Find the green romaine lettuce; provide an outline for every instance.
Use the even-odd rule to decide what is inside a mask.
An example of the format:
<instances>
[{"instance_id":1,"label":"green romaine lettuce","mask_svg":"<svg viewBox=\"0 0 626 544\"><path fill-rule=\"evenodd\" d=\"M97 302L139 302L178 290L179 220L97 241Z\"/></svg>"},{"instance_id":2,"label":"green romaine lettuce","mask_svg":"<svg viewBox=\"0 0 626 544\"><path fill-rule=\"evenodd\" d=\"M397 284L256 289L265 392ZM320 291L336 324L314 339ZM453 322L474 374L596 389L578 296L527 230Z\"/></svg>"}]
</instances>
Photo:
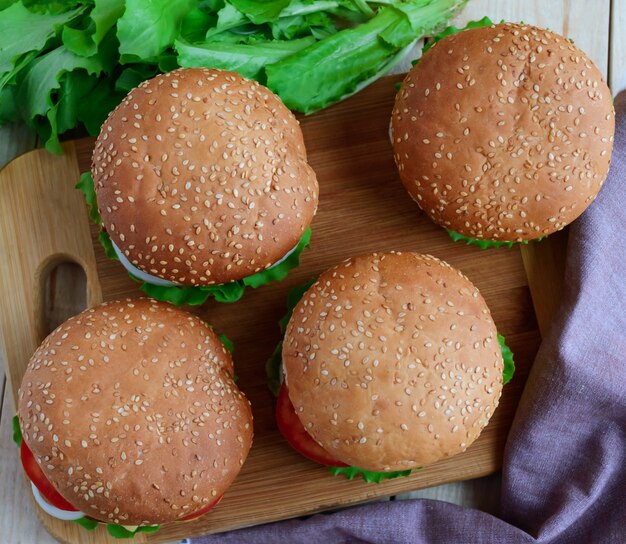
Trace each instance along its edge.
<instances>
[{"instance_id":1,"label":"green romaine lettuce","mask_svg":"<svg viewBox=\"0 0 626 544\"><path fill-rule=\"evenodd\" d=\"M282 350L283 342L280 340L271 356L267 361L265 367L267 383L269 389L274 397L278 397L281 385L282 361Z\"/></svg>"},{"instance_id":2,"label":"green romaine lettuce","mask_svg":"<svg viewBox=\"0 0 626 544\"><path fill-rule=\"evenodd\" d=\"M134 538L135 535L141 533L146 533L147 534L156 532L160 529L160 525L150 526L140 526L135 529L131 531L120 525L108 523L107 526L107 530L110 535L115 538L121 539L126 538Z\"/></svg>"},{"instance_id":3,"label":"green romaine lettuce","mask_svg":"<svg viewBox=\"0 0 626 544\"><path fill-rule=\"evenodd\" d=\"M241 12L255 24L261 24L275 21L283 10L291 3L290 0L230 0L230 3Z\"/></svg>"},{"instance_id":4,"label":"green romaine lettuce","mask_svg":"<svg viewBox=\"0 0 626 544\"><path fill-rule=\"evenodd\" d=\"M91 531L95 530L99 524L100 523L96 520L91 518L85 517L74 520L73 521L84 528L85 529Z\"/></svg>"},{"instance_id":5,"label":"green romaine lettuce","mask_svg":"<svg viewBox=\"0 0 626 544\"><path fill-rule=\"evenodd\" d=\"M266 363L265 367L268 387L274 396L277 397L281 386L282 358L282 341L280 341L271 356ZM279 322L281 333L284 335L287 325L295 307L304 294L315 282L317 278L313 278L307 282L293 288L289 293L287 299L287 313L283 316Z\"/></svg>"},{"instance_id":6,"label":"green romaine lettuce","mask_svg":"<svg viewBox=\"0 0 626 544\"><path fill-rule=\"evenodd\" d=\"M7 123L19 123L21 119L18 109L15 94L15 87L11 86L6 86L0 89L0 126L1 126Z\"/></svg>"},{"instance_id":7,"label":"green romaine lettuce","mask_svg":"<svg viewBox=\"0 0 626 544\"><path fill-rule=\"evenodd\" d=\"M58 103L54 105L52 97L61 86L62 77L67 73L80 70L97 77L105 68L101 58L97 55L89 58L81 57L70 51L65 46L61 46L32 61L20 77L17 94L20 98L18 106L21 111L22 118L31 120L46 148L50 151L60 154L61 150L58 138L59 129L57 123ZM75 122L78 116L74 114L71 118ZM48 119L44 124L40 124L42 119ZM67 124L63 128L68 129Z\"/></svg>"},{"instance_id":8,"label":"green romaine lettuce","mask_svg":"<svg viewBox=\"0 0 626 544\"><path fill-rule=\"evenodd\" d=\"M499 334L498 335L498 340L501 350L503 358L504 365L503 374L503 385L506 385L512 378L515 372L515 368L513 352L511 350L507 345L505 341L505 337Z\"/></svg>"},{"instance_id":9,"label":"green romaine lettuce","mask_svg":"<svg viewBox=\"0 0 626 544\"><path fill-rule=\"evenodd\" d=\"M97 134L107 115L132 87L159 72L171 71L181 65L216 67L236 71L270 85L291 108L309 113L350 96L385 73L407 53L418 39L441 25L468 0L265 0L0 0L0 124L20 121L35 129L49 151L62 153L58 135L76 128L84 128L91 134Z\"/></svg>"},{"instance_id":10,"label":"green romaine lettuce","mask_svg":"<svg viewBox=\"0 0 626 544\"><path fill-rule=\"evenodd\" d=\"M22 439L22 435L18 417L16 414L12 419L12 437L17 446L21 448Z\"/></svg>"},{"instance_id":11,"label":"green romaine lettuce","mask_svg":"<svg viewBox=\"0 0 626 544\"><path fill-rule=\"evenodd\" d=\"M457 232L447 229L447 231L451 239L456 242L461 241L468 245L474 245L482 249L505 247L510 248L514 246L516 242L506 241L495 241L491 240L477 239L463 235ZM522 243L528 243L527 241Z\"/></svg>"},{"instance_id":12,"label":"green romaine lettuce","mask_svg":"<svg viewBox=\"0 0 626 544\"><path fill-rule=\"evenodd\" d=\"M234 353L234 345L232 341L228 338L226 334L221 334L219 337L221 341L224 345L225 347L231 354Z\"/></svg>"},{"instance_id":13,"label":"green romaine lettuce","mask_svg":"<svg viewBox=\"0 0 626 544\"><path fill-rule=\"evenodd\" d=\"M494 23L489 17L485 16L482 19L468 22L465 27L460 28L453 26L449 26L439 33L430 39L426 40L422 49L422 55L435 45L439 41L447 37L466 30L492 26Z\"/></svg>"},{"instance_id":14,"label":"green romaine lettuce","mask_svg":"<svg viewBox=\"0 0 626 544\"><path fill-rule=\"evenodd\" d=\"M89 217L92 222L101 227L102 222L97 203L94 183L91 172L83 172L80 176L79 181L75 187L75 188L80 190L83 194L88 207Z\"/></svg>"},{"instance_id":15,"label":"green romaine lettuce","mask_svg":"<svg viewBox=\"0 0 626 544\"><path fill-rule=\"evenodd\" d=\"M79 119L90 135L96 136L99 132L102 125L111 111L120 103L126 93L122 93L116 90L114 85L115 81L112 77L111 79L100 79L89 96L89 100L84 100L79 104L78 111Z\"/></svg>"},{"instance_id":16,"label":"green romaine lettuce","mask_svg":"<svg viewBox=\"0 0 626 544\"><path fill-rule=\"evenodd\" d=\"M91 76L84 70L75 70L64 74L61 79L60 83L59 100L48 113L48 117L54 111L56 126L56 131L60 134L72 129L78 124L79 110L79 104L85 100L89 100L90 94L97 83L97 79Z\"/></svg>"},{"instance_id":17,"label":"green romaine lettuce","mask_svg":"<svg viewBox=\"0 0 626 544\"><path fill-rule=\"evenodd\" d=\"M278 94L288 107L308 114L323 108L350 95L360 88L360 84L375 76L380 76L389 65L389 59L395 57L399 51L409 46L416 40L433 31L451 16L464 4L466 0L415 0L407 3L395 3L381 7L371 19L356 27L342 30L274 64L267 65L266 70L268 87Z\"/></svg>"},{"instance_id":18,"label":"green romaine lettuce","mask_svg":"<svg viewBox=\"0 0 626 544\"><path fill-rule=\"evenodd\" d=\"M115 82L115 89L126 94L136 87L142 82L155 76L158 72L157 68L151 65L145 64L132 64L124 68Z\"/></svg>"},{"instance_id":19,"label":"green romaine lettuce","mask_svg":"<svg viewBox=\"0 0 626 544\"><path fill-rule=\"evenodd\" d=\"M209 66L214 68L225 69L237 72L245 77L258 80L263 80L264 76L262 72L266 65L274 63L299 51L311 45L316 41L313 35L296 40L257 42L250 44L217 42L211 41L195 44L190 44L182 40L176 40L174 46L178 54L177 60L179 65L185 67L200 67Z\"/></svg>"},{"instance_id":20,"label":"green romaine lettuce","mask_svg":"<svg viewBox=\"0 0 626 544\"><path fill-rule=\"evenodd\" d=\"M51 107L51 94L59 88L61 76L65 73L75 70L82 69L91 74L98 75L103 71L104 67L100 58L94 57L87 59L73 53L63 46L61 46L31 62L19 84L18 92L22 97L21 105L23 117L33 118L37 115L45 115Z\"/></svg>"},{"instance_id":21,"label":"green romaine lettuce","mask_svg":"<svg viewBox=\"0 0 626 544\"><path fill-rule=\"evenodd\" d=\"M499 241L483 239L478 239L466 236L452 230L446 229L451 239L456 242L460 241L465 243L467 245L473 245L478 247L481 249L498 248L503 247L512 248L514 245L519 244L527 245L530 241L524 240L519 242L507 241ZM538 242L542 240L547 236L542 236L531 241Z\"/></svg>"},{"instance_id":22,"label":"green romaine lettuce","mask_svg":"<svg viewBox=\"0 0 626 544\"><path fill-rule=\"evenodd\" d=\"M250 22L248 18L233 5L229 3L226 3L217 13L217 21L214 27L207 30L206 37L207 40L221 33L246 25Z\"/></svg>"},{"instance_id":23,"label":"green romaine lettuce","mask_svg":"<svg viewBox=\"0 0 626 544\"><path fill-rule=\"evenodd\" d=\"M374 471L370 471L351 466L349 467L328 467L330 473L334 476L343 475L349 480L353 479L357 476L361 476L366 483L379 483L384 480L407 476L411 474L412 470L419 470L419 467L403 471L378 472Z\"/></svg>"},{"instance_id":24,"label":"green romaine lettuce","mask_svg":"<svg viewBox=\"0 0 626 544\"><path fill-rule=\"evenodd\" d=\"M319 1L313 4L307 4L300 6L296 6L297 2L293 2L282 14L280 18L271 25L272 36L276 39L290 40L310 35L319 41L337 32L338 30L333 21L332 17L323 10L328 9L332 9L332 4L337 4L337 2L323 2ZM293 9L297 7L301 9Z\"/></svg>"},{"instance_id":25,"label":"green romaine lettuce","mask_svg":"<svg viewBox=\"0 0 626 544\"><path fill-rule=\"evenodd\" d=\"M219 302L226 303L232 303L237 301L242 297L246 287L239 282L233 282L221 285L203 287L187 286L159 286L144 282L131 274L132 278L141 283L140 289L146 294L152 298L171 303L177 306L186 305L198 305L202 304L212 296Z\"/></svg>"},{"instance_id":26,"label":"green romaine lettuce","mask_svg":"<svg viewBox=\"0 0 626 544\"><path fill-rule=\"evenodd\" d=\"M125 12L117 22L117 36L119 40L119 51L122 63L130 61L150 61L156 58L171 45L179 34L183 18L194 6L195 2L191 0L126 0Z\"/></svg>"},{"instance_id":27,"label":"green romaine lettuce","mask_svg":"<svg viewBox=\"0 0 626 544\"><path fill-rule=\"evenodd\" d=\"M194 7L188 12L182 20L179 38L183 40L195 43L203 41L211 28L213 28L217 20L216 14L206 12L197 7Z\"/></svg>"},{"instance_id":28,"label":"green romaine lettuce","mask_svg":"<svg viewBox=\"0 0 626 544\"><path fill-rule=\"evenodd\" d=\"M124 12L126 2L123 0L94 0L94 7L90 14L95 29L92 38L93 43L98 46L108 32L117 22Z\"/></svg>"},{"instance_id":29,"label":"green romaine lettuce","mask_svg":"<svg viewBox=\"0 0 626 544\"><path fill-rule=\"evenodd\" d=\"M0 89L14 78L21 68L30 62L63 25L68 23L78 16L84 8L78 9L55 15L46 13L35 13L27 9L22 2L17 2L4 9L0 14Z\"/></svg>"}]
</instances>

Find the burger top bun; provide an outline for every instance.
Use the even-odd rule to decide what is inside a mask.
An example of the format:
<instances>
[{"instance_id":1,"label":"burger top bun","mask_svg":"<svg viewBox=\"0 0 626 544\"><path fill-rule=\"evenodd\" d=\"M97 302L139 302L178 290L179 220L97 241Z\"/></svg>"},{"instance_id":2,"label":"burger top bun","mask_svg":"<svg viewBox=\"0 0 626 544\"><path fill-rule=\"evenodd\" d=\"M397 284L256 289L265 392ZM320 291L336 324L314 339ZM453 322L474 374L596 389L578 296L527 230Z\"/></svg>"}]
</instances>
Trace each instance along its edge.
<instances>
[{"instance_id":1,"label":"burger top bun","mask_svg":"<svg viewBox=\"0 0 626 544\"><path fill-rule=\"evenodd\" d=\"M269 267L295 247L315 214L318 200L318 186L315 174L308 164L299 123L278 97L266 88L235 73L212 69L179 69L144 82L131 92L105 121L93 151L92 170L100 213L105 227L113 241L134 266L154 276L183 285L209 285L238 280Z\"/></svg>"},{"instance_id":2,"label":"burger top bun","mask_svg":"<svg viewBox=\"0 0 626 544\"><path fill-rule=\"evenodd\" d=\"M521 241L542 237L561 229L581 214L597 195L608 172L614 136L614 112L611 93L598 69L585 53L564 37L551 31L520 24L500 24L461 32L437 42L409 72L397 96L392 118L394 156L405 187L420 206L436 223L470 237L506 241Z\"/></svg>"},{"instance_id":3,"label":"burger top bun","mask_svg":"<svg viewBox=\"0 0 626 544\"><path fill-rule=\"evenodd\" d=\"M68 320L47 337L30 360L19 391L18 413L23 437L46 476L64 498L87 515L101 521L125 525L147 525L173 521L206 507L223 494L238 473L250 449L252 437L252 417L249 403L234 383L231 357L216 334L198 318L172 306L145 299L99 305Z\"/></svg>"},{"instance_id":4,"label":"burger top bun","mask_svg":"<svg viewBox=\"0 0 626 544\"><path fill-rule=\"evenodd\" d=\"M469 280L458 271L434 257L412 253L387 253L367 255L350 259L324 272L298 303L288 324L283 345L283 361L289 396L305 429L324 449L341 462L366 470L391 471L421 467L463 451L477 438L498 404L502 387L503 361L494 323L482 296Z\"/></svg>"}]
</instances>

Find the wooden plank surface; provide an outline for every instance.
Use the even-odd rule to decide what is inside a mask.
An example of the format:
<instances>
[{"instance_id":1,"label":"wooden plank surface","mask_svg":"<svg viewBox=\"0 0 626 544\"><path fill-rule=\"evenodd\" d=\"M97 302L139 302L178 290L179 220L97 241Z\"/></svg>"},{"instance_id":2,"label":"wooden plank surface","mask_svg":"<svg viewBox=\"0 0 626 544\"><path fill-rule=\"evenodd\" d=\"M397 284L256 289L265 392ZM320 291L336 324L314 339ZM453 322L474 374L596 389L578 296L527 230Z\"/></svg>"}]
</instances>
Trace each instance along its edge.
<instances>
[{"instance_id":1,"label":"wooden plank surface","mask_svg":"<svg viewBox=\"0 0 626 544\"><path fill-rule=\"evenodd\" d=\"M21 543L54 544L55 540L38 520L30 491L24 484L24 478L14 444L12 440L11 421L14 413L12 396L9 388L5 386L4 360L0 354L0 482L4 482L0 487L0 533L6 542ZM14 158L36 146L36 136L24 126L7 125L0 128L0 169Z\"/></svg>"},{"instance_id":2,"label":"wooden plank surface","mask_svg":"<svg viewBox=\"0 0 626 544\"><path fill-rule=\"evenodd\" d=\"M611 26L610 61L609 72L610 70L610 84L613 91L617 92L621 90L626 90L626 0L612 0Z\"/></svg>"},{"instance_id":3,"label":"wooden plank surface","mask_svg":"<svg viewBox=\"0 0 626 544\"><path fill-rule=\"evenodd\" d=\"M582 0L573 0L549 3L514 0L503 2L496 0L472 0L459 20L476 19L486 14L494 19L521 20L550 27L574 38L577 44L589 53L605 72L608 62L608 27L604 25L608 19L609 0L595 1L593 17L588 16L589 3ZM8 402L5 395L3 416L0 420L0 481L16 483L0 489L0 524L3 536L11 542L48 542L37 523L31 522L33 509L25 486L21 486L19 478L14 481L8 476L19 472L10 437L10 417L6 417ZM451 486L441 486L434 490L422 490L415 495L462 502L475 507L490 508L476 493L459 490L480 490L480 496L489 495L491 489L492 503L497 491L498 477L493 477L472 486L473 482L458 483ZM626 73L626 48L624 34L626 26L626 0L613 0L613 13L611 57L611 80L614 86L617 75ZM0 159L21 140L12 133L8 136L6 128L0 130ZM63 277L65 271L61 269L59 277ZM0 385L3 371L0 367ZM486 487L481 483L485 481L489 482Z\"/></svg>"},{"instance_id":4,"label":"wooden plank surface","mask_svg":"<svg viewBox=\"0 0 626 544\"><path fill-rule=\"evenodd\" d=\"M606 78L608 68L609 34L609 25L611 9L611 0L560 0L556 1L534 0L471 0L457 19L461 23L470 20L479 19L486 15L494 21L523 22L554 30L571 39L592 58ZM617 0L618 4L624 0Z\"/></svg>"},{"instance_id":5,"label":"wooden plank surface","mask_svg":"<svg viewBox=\"0 0 626 544\"><path fill-rule=\"evenodd\" d=\"M43 150L33 151L14 160L2 170L0 181L0 253L3 257L0 261L0 297L3 302L0 308L0 348L6 363L7 377L15 399L25 364L48 331L48 325L44 322L45 308L44 283L50 271L59 263L70 261L79 264L87 274L88 284L87 301L91 306L102 299L95 267L95 259L89 235L89 222L84 213L76 216L77 206L85 206L82 196L74 187L79 174L73 144L64 146L64 156L55 156Z\"/></svg>"}]
</instances>

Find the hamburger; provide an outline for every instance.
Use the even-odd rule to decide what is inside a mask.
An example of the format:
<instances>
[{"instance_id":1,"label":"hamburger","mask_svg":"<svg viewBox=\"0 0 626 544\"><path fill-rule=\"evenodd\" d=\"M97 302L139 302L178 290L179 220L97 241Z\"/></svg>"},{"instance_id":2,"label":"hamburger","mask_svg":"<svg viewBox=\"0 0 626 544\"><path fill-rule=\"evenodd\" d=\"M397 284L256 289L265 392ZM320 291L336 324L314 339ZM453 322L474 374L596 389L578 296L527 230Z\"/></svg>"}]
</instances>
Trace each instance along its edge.
<instances>
[{"instance_id":1,"label":"hamburger","mask_svg":"<svg viewBox=\"0 0 626 544\"><path fill-rule=\"evenodd\" d=\"M284 338L267 366L270 386L277 395L276 414L278 428L292 447L311 460L330 467L333 474L342 473L351 478L359 474L367 481L379 482L383 479L409 475L412 471L465 451L477 438L498 405L502 387L511 377L514 370L512 355L497 331L489 310L478 290L464 275L446 263L428 255L392 252L351 258L321 274L319 279L290 295L291 312L283 322Z\"/></svg>"},{"instance_id":2,"label":"hamburger","mask_svg":"<svg viewBox=\"0 0 626 544\"><path fill-rule=\"evenodd\" d=\"M63 520L73 520L90 529L105 523L111 535L121 537L157 530L159 524L194 519L216 505L238 474L250 449L253 431L250 404L236 386L231 355L215 332L197 317L170 305L145 298L103 304L69 319L46 338L30 359L19 390L15 438L20 446L21 460L37 501L46 512Z\"/></svg>"},{"instance_id":3,"label":"hamburger","mask_svg":"<svg viewBox=\"0 0 626 544\"><path fill-rule=\"evenodd\" d=\"M614 136L614 112L610 90L594 62L571 41L554 32L529 25L508 23L470 29L445 37L430 47L407 75L397 95L391 121L393 152L401 180L410 195L433 221L447 229L455 240L460 239L485 247L505 245L542 238L562 229L580 215L593 201L601 188L609 168Z\"/></svg>"},{"instance_id":4,"label":"hamburger","mask_svg":"<svg viewBox=\"0 0 626 544\"><path fill-rule=\"evenodd\" d=\"M224 303L240 299L246 286L255 287L284 278L289 270L298 265L299 256L310 241L310 225L318 205L318 186L314 170L309 166L300 124L279 98L261 84L224 70L187 68L175 70L144 82L131 92L104 122L93 151L91 172L83 175L79 184L92 208L92 216L104 229L101 238L110 257L118 258L149 296L178 304L199 304L211 296Z\"/></svg>"}]
</instances>

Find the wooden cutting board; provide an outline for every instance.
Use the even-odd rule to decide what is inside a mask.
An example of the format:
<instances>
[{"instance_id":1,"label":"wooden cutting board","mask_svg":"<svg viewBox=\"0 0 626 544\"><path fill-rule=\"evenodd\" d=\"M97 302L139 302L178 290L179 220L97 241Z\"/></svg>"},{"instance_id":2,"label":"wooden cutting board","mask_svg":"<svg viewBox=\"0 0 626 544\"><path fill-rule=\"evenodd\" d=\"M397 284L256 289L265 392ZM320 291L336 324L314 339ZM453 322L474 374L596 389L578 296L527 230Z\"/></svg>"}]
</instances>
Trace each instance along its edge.
<instances>
[{"instance_id":1,"label":"wooden cutting board","mask_svg":"<svg viewBox=\"0 0 626 544\"><path fill-rule=\"evenodd\" d=\"M252 402L255 420L254 446L243 470L218 507L198 521L164 526L157 534L137 537L138 542L159 542L299 516L450 481L475 478L500 469L504 443L531 364L560 297L567 234L560 233L538 243L506 249L481 250L452 242L444 230L434 225L407 196L397 176L387 132L397 76L382 79L358 95L317 115L300 118L311 163L318 176L321 191L319 211L314 221L311 248L304 253L301 266L280 283L247 292L240 302L228 306L211 301L194 311L235 342L234 357L240 386ZM498 409L479 439L465 453L399 479L377 485L328 476L326 469L301 457L290 448L277 431L273 416L273 400L265 384L264 365L279 339L278 319L284 314L288 290L343 259L355 254L392 249L430 253L458 267L479 287L491 309L495 322L514 352L517 370L514 380L506 386ZM139 297L138 288L118 263L107 259L96 240L97 230L89 223L83 197L74 187L80 172L89 168L93 139L84 139L64 144L65 155L60 158L38 149L15 160L0 172L0 341L7 367L8 378L15 397L28 359L46 332L43 286L48 272L58 262L73 261L85 270L88 305L123 297ZM54 520L39 510L39 517L51 533L63 542L113 543L102 528L88 534L74 524Z\"/></svg>"}]
</instances>

